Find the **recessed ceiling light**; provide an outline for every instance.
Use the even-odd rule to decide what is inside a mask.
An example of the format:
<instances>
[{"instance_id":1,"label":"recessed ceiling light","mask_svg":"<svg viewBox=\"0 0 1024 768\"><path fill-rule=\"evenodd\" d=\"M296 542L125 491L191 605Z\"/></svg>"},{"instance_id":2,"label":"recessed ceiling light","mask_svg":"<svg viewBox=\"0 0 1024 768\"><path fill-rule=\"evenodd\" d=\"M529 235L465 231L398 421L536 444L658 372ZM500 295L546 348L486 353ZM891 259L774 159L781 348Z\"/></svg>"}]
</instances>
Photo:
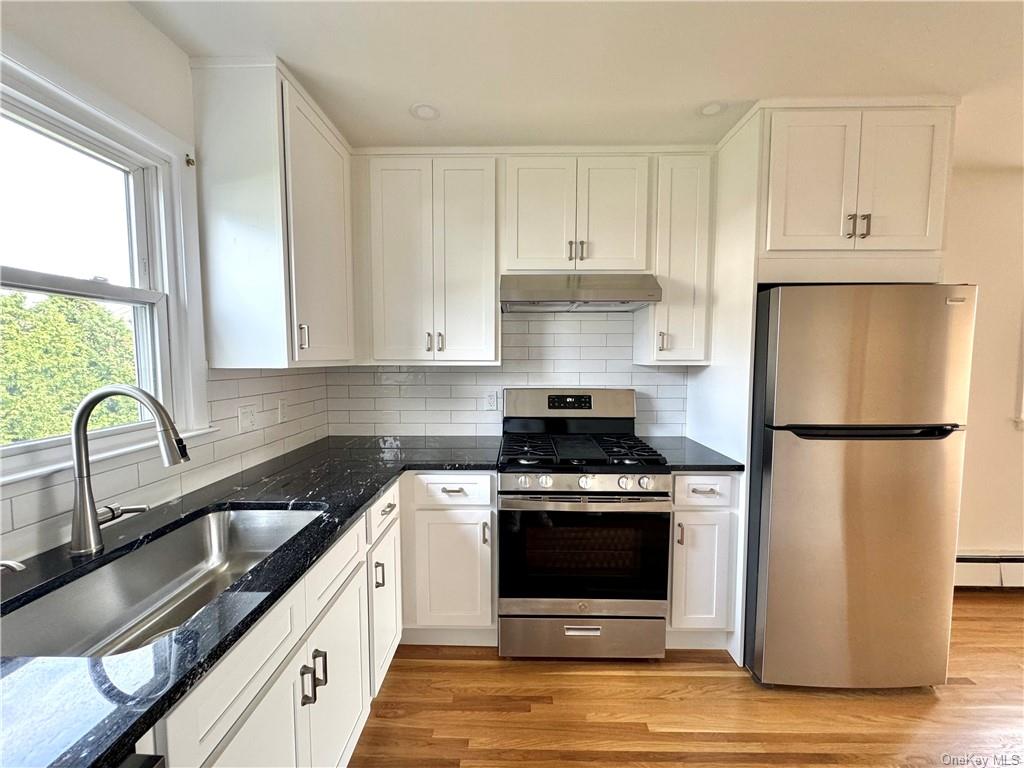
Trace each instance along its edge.
<instances>
[{"instance_id":1,"label":"recessed ceiling light","mask_svg":"<svg viewBox=\"0 0 1024 768\"><path fill-rule=\"evenodd\" d=\"M708 116L708 117L716 115L722 112L724 108L723 102L711 101L699 108L699 113L703 116Z\"/></svg>"},{"instance_id":2,"label":"recessed ceiling light","mask_svg":"<svg viewBox=\"0 0 1024 768\"><path fill-rule=\"evenodd\" d=\"M440 111L435 107L429 104L423 103L416 103L409 108L409 112L414 118L422 120L434 120L440 117Z\"/></svg>"}]
</instances>

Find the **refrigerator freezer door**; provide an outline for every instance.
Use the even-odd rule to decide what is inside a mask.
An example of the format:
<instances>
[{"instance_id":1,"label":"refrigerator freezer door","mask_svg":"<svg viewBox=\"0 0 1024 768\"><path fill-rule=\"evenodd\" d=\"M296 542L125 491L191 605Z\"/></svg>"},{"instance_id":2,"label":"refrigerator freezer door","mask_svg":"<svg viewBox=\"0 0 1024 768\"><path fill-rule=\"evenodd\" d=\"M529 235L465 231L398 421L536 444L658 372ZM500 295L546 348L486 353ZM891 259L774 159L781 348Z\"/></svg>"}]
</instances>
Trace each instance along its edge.
<instances>
[{"instance_id":1,"label":"refrigerator freezer door","mask_svg":"<svg viewBox=\"0 0 1024 768\"><path fill-rule=\"evenodd\" d=\"M765 421L771 425L880 424L966 424L976 295L975 286L935 285L849 285L845 286L797 286L772 289L769 318Z\"/></svg>"},{"instance_id":2,"label":"refrigerator freezer door","mask_svg":"<svg viewBox=\"0 0 1024 768\"><path fill-rule=\"evenodd\" d=\"M768 434L770 454L763 494L757 616L754 670L764 683L835 687L896 687L940 684L945 681L951 614L957 528L965 432L958 430L939 440L857 440L805 439L778 429Z\"/></svg>"}]
</instances>

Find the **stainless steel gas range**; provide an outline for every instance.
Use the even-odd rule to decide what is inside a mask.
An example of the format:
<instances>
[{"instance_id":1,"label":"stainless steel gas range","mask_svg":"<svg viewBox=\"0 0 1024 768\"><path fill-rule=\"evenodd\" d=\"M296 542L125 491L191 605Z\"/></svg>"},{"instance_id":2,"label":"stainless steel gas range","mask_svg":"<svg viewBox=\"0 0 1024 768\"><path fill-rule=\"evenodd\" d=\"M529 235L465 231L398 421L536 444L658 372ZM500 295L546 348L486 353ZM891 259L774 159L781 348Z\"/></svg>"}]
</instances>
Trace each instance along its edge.
<instances>
[{"instance_id":1,"label":"stainless steel gas range","mask_svg":"<svg viewBox=\"0 0 1024 768\"><path fill-rule=\"evenodd\" d=\"M671 479L664 457L635 435L635 392L627 389L505 389L503 435L498 465L498 574L499 655L514 657L660 658L664 656L671 540Z\"/></svg>"}]
</instances>

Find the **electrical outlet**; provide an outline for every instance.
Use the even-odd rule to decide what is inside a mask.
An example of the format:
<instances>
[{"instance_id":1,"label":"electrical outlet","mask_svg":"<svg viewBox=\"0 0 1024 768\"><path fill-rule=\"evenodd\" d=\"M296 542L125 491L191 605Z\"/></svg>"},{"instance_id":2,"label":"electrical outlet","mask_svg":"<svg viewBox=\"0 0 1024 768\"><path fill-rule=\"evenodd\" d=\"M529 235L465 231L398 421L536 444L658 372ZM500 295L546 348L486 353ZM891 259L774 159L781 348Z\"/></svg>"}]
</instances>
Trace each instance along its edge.
<instances>
[{"instance_id":1,"label":"electrical outlet","mask_svg":"<svg viewBox=\"0 0 1024 768\"><path fill-rule=\"evenodd\" d=\"M498 394L495 390L487 394L486 403L486 410L491 411L497 410L497 404Z\"/></svg>"},{"instance_id":2,"label":"electrical outlet","mask_svg":"<svg viewBox=\"0 0 1024 768\"><path fill-rule=\"evenodd\" d=\"M278 399L278 420L280 424L286 421L287 406L287 402L283 399Z\"/></svg>"},{"instance_id":3,"label":"electrical outlet","mask_svg":"<svg viewBox=\"0 0 1024 768\"><path fill-rule=\"evenodd\" d=\"M257 428L256 413L256 405L243 405L238 408L238 429L239 433L243 433L255 430Z\"/></svg>"}]
</instances>

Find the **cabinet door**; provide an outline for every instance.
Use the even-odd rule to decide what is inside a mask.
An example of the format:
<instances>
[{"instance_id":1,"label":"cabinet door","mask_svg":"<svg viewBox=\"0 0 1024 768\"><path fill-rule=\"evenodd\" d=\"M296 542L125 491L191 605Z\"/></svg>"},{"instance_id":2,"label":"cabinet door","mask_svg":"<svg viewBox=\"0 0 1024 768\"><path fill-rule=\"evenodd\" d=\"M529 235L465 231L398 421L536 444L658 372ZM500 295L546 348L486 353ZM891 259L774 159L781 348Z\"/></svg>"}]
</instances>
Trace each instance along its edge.
<instances>
[{"instance_id":1,"label":"cabinet door","mask_svg":"<svg viewBox=\"0 0 1024 768\"><path fill-rule=\"evenodd\" d=\"M648 173L648 157L621 157L584 157L578 159L577 182L577 245L576 254L577 270L641 270L646 268Z\"/></svg>"},{"instance_id":2,"label":"cabinet door","mask_svg":"<svg viewBox=\"0 0 1024 768\"><path fill-rule=\"evenodd\" d=\"M432 226L432 184L430 159L408 158L372 158L370 162L371 253L373 290L373 339L374 357L379 360L431 360L434 354Z\"/></svg>"},{"instance_id":3,"label":"cabinet door","mask_svg":"<svg viewBox=\"0 0 1024 768\"><path fill-rule=\"evenodd\" d=\"M919 110L877 110L864 112L862 121L860 163L857 207L859 216L856 248L860 250L936 250L941 249L951 125L951 111L947 109L923 109Z\"/></svg>"},{"instance_id":4,"label":"cabinet door","mask_svg":"<svg viewBox=\"0 0 1024 768\"><path fill-rule=\"evenodd\" d=\"M507 211L506 232L507 253L504 267L509 270L564 270L573 268L573 250L569 243L576 240L576 176L577 162L574 157L512 157L506 161L506 207Z\"/></svg>"},{"instance_id":5,"label":"cabinet door","mask_svg":"<svg viewBox=\"0 0 1024 768\"><path fill-rule=\"evenodd\" d=\"M310 765L310 738L309 721L310 705L302 705L303 683L308 693L311 684L308 675L304 684L300 677L300 668L307 663L305 646L301 646L285 666L283 671L249 713L236 727L227 744L216 758L209 764L215 768L297 768Z\"/></svg>"},{"instance_id":6,"label":"cabinet door","mask_svg":"<svg viewBox=\"0 0 1024 768\"><path fill-rule=\"evenodd\" d=\"M438 158L433 161L433 227L434 327L437 331L435 360L494 360L496 353L495 331L497 306L495 284L495 160L491 158Z\"/></svg>"},{"instance_id":7,"label":"cabinet door","mask_svg":"<svg viewBox=\"0 0 1024 768\"><path fill-rule=\"evenodd\" d=\"M370 605L371 617L372 691L374 696L378 693L392 659L401 639L402 626L401 563L400 524L394 523L375 546L369 557Z\"/></svg>"},{"instance_id":8,"label":"cabinet door","mask_svg":"<svg viewBox=\"0 0 1024 768\"><path fill-rule=\"evenodd\" d=\"M451 509L415 510L415 559L416 623L422 626L490 626L492 622L492 593L491 560L492 530L490 509Z\"/></svg>"},{"instance_id":9,"label":"cabinet door","mask_svg":"<svg viewBox=\"0 0 1024 768\"><path fill-rule=\"evenodd\" d=\"M856 215L861 111L794 110L774 113L771 124L767 250L852 250L855 239L847 237L854 224L847 217Z\"/></svg>"},{"instance_id":10,"label":"cabinet door","mask_svg":"<svg viewBox=\"0 0 1024 768\"><path fill-rule=\"evenodd\" d=\"M728 629L730 625L729 604L729 585L731 520L732 512L675 512L674 529L671 624L673 628L692 629Z\"/></svg>"},{"instance_id":11,"label":"cabinet door","mask_svg":"<svg viewBox=\"0 0 1024 768\"><path fill-rule=\"evenodd\" d=\"M709 273L708 234L710 158L693 156L689 157L664 157L659 160L656 272L663 291L663 300L655 306L654 338L655 360L668 362L683 361L689 362L704 361L707 357L707 340Z\"/></svg>"},{"instance_id":12,"label":"cabinet door","mask_svg":"<svg viewBox=\"0 0 1024 768\"><path fill-rule=\"evenodd\" d=\"M347 178L347 154L342 145L308 102L284 80L283 85L285 166L291 296L293 360L302 361L330 361L351 359L353 355L352 264L349 244Z\"/></svg>"},{"instance_id":13,"label":"cabinet door","mask_svg":"<svg viewBox=\"0 0 1024 768\"><path fill-rule=\"evenodd\" d=\"M370 665L367 587L365 574L361 566L341 590L339 596L309 637L306 644L307 657L321 683L317 688L317 702L306 707L309 711L311 742L311 765L315 767L344 765L353 751L369 709L370 691L369 669Z\"/></svg>"}]
</instances>

